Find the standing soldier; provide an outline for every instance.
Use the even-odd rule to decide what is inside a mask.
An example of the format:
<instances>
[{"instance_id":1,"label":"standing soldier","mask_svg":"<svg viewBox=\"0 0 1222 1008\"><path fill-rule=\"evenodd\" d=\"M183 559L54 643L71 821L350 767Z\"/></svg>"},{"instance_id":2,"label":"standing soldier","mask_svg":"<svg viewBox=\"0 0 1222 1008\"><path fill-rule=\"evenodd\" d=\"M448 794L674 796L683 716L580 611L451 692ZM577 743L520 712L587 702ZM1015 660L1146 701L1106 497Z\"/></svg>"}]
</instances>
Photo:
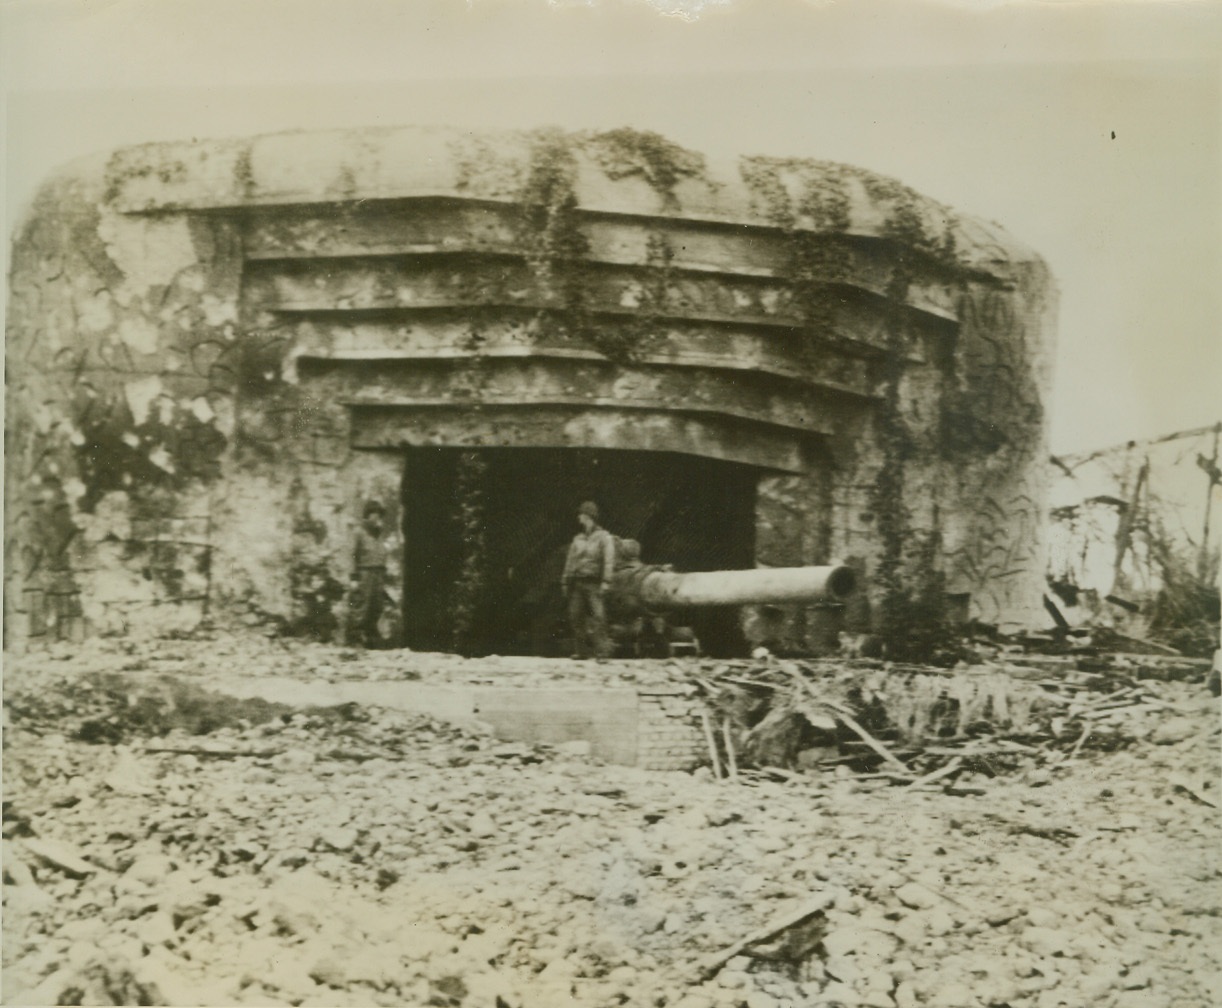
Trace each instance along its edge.
<instances>
[{"instance_id":1,"label":"standing soldier","mask_svg":"<svg viewBox=\"0 0 1222 1008\"><path fill-rule=\"evenodd\" d=\"M610 654L610 644L608 636L605 597L615 565L615 548L613 536L598 525L599 511L595 502L585 501L578 508L578 519L582 527L570 545L562 578L562 589L568 604L569 621L574 644L574 658L588 658L591 639L596 658L607 658Z\"/></svg>"},{"instance_id":2,"label":"standing soldier","mask_svg":"<svg viewBox=\"0 0 1222 1008\"><path fill-rule=\"evenodd\" d=\"M382 612L385 588L387 551L382 537L385 509L378 501L369 501L364 505L362 526L358 529L354 546L352 584L350 599L350 642L366 647L380 643L378 624Z\"/></svg>"}]
</instances>

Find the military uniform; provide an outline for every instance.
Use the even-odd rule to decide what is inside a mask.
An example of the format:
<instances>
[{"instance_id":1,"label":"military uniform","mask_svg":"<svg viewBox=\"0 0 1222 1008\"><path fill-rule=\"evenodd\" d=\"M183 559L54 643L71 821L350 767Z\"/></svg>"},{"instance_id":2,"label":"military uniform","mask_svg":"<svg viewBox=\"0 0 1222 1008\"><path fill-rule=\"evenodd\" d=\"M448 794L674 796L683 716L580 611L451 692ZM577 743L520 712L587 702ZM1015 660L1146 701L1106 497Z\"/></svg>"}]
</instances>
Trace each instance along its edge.
<instances>
[{"instance_id":1,"label":"military uniform","mask_svg":"<svg viewBox=\"0 0 1222 1008\"><path fill-rule=\"evenodd\" d=\"M350 624L352 641L367 646L380 642L378 624L382 611L385 588L387 552L382 538L371 534L366 528L360 527L357 532L354 548L354 588L350 596Z\"/></svg>"},{"instance_id":2,"label":"military uniform","mask_svg":"<svg viewBox=\"0 0 1222 1008\"><path fill-rule=\"evenodd\" d=\"M570 545L562 578L562 584L568 603L569 619L574 641L574 656L580 658L588 657L591 642L596 656L602 658L609 657L611 648L608 634L604 593L610 582L615 564L615 548L613 536L603 528L595 527L588 533L584 531L578 533Z\"/></svg>"}]
</instances>

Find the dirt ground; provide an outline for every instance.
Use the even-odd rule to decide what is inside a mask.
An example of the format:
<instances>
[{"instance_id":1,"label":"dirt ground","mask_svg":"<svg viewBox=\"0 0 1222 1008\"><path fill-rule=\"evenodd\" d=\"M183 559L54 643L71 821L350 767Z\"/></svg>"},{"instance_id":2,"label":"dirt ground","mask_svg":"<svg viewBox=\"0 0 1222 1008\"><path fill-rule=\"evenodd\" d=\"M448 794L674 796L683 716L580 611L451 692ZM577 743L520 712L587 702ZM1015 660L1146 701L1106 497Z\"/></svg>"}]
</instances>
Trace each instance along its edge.
<instances>
[{"instance_id":1,"label":"dirt ground","mask_svg":"<svg viewBox=\"0 0 1222 1008\"><path fill-rule=\"evenodd\" d=\"M569 748L529 747L400 712L354 706L308 711L254 701L227 704L192 685L218 670L290 665L300 679L335 671L337 649L251 640L98 643L5 662L3 1003L220 1005L653 1006L669 1008L778 1008L785 1005L971 1008L1205 1008L1222 995L1222 874L1218 810L1219 702L1199 683L1159 683L1164 714L1137 724L1131 744L1116 751L1035 756L966 794L946 794L823 769L782 782L600 765ZM768 935L769 924L797 917L800 924ZM369 655L369 666L389 676L385 656ZM410 655L395 665L410 678Z\"/></svg>"}]
</instances>

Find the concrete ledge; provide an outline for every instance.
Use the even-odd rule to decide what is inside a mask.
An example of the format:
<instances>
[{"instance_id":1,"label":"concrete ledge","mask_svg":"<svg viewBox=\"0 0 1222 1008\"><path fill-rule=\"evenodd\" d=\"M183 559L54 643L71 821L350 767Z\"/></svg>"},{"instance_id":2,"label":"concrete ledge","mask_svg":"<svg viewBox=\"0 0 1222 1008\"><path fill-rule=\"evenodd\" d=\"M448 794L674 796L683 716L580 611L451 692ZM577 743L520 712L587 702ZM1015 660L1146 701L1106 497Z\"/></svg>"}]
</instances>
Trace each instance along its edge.
<instances>
[{"instance_id":1,"label":"concrete ledge","mask_svg":"<svg viewBox=\"0 0 1222 1008\"><path fill-rule=\"evenodd\" d=\"M629 765L638 764L638 698L635 690L628 687L597 689L530 687L493 688L478 688L476 700L479 719L491 725L499 737L522 742L558 744L572 741L588 741L592 755L608 762Z\"/></svg>"},{"instance_id":2,"label":"concrete ledge","mask_svg":"<svg viewBox=\"0 0 1222 1008\"><path fill-rule=\"evenodd\" d=\"M260 676L248 678L232 677L209 681L208 686L235 697L246 698L257 697L268 701L303 706L331 706L350 703L389 708L423 714L458 723L469 723L476 720L476 687L459 684L440 686L423 684L417 681L371 681L305 682L287 677Z\"/></svg>"},{"instance_id":3,"label":"concrete ledge","mask_svg":"<svg viewBox=\"0 0 1222 1008\"><path fill-rule=\"evenodd\" d=\"M678 693L618 684L600 688L554 685L493 686L477 684L432 685L418 681L370 681L306 682L278 676L231 677L210 680L206 685L227 695L302 706L330 706L353 703L419 713L457 724L485 723L503 740L558 745L575 741L588 741L591 755L610 763L653 769L685 768L699 764L700 736L690 713L691 702ZM679 706L660 704L659 691Z\"/></svg>"}]
</instances>

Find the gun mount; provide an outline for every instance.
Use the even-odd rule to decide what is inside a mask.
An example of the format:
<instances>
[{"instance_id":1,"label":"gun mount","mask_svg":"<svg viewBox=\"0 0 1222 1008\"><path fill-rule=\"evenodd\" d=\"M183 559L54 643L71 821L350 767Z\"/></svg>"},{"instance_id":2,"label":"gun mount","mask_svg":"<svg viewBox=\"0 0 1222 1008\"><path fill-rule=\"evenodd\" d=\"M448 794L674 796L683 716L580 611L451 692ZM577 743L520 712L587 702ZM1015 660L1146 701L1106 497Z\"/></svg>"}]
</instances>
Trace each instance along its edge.
<instances>
[{"instance_id":1,"label":"gun mount","mask_svg":"<svg viewBox=\"0 0 1222 1008\"><path fill-rule=\"evenodd\" d=\"M639 548L633 540L624 541L623 562L613 575L608 596L608 608L612 621L612 634L618 645L638 656L701 652L700 641L692 626L680 626L699 610L735 606L812 605L820 603L839 603L856 589L856 577L851 568L839 565L679 573L667 566L647 565L638 562Z\"/></svg>"},{"instance_id":2,"label":"gun mount","mask_svg":"<svg viewBox=\"0 0 1222 1008\"><path fill-rule=\"evenodd\" d=\"M730 606L837 602L852 594L857 585L857 577L850 568L840 565L825 567L757 567L748 571L702 571L685 574L648 564L633 564L619 569L611 577L610 603L624 613L664 612L709 606Z\"/></svg>"},{"instance_id":3,"label":"gun mount","mask_svg":"<svg viewBox=\"0 0 1222 1008\"><path fill-rule=\"evenodd\" d=\"M628 612L653 612L719 606L758 604L813 604L819 602L838 602L850 595L856 587L856 578L851 568L844 565L777 568L681 573L661 567L643 565L633 568L622 568L613 575L610 592L612 605Z\"/></svg>"}]
</instances>

